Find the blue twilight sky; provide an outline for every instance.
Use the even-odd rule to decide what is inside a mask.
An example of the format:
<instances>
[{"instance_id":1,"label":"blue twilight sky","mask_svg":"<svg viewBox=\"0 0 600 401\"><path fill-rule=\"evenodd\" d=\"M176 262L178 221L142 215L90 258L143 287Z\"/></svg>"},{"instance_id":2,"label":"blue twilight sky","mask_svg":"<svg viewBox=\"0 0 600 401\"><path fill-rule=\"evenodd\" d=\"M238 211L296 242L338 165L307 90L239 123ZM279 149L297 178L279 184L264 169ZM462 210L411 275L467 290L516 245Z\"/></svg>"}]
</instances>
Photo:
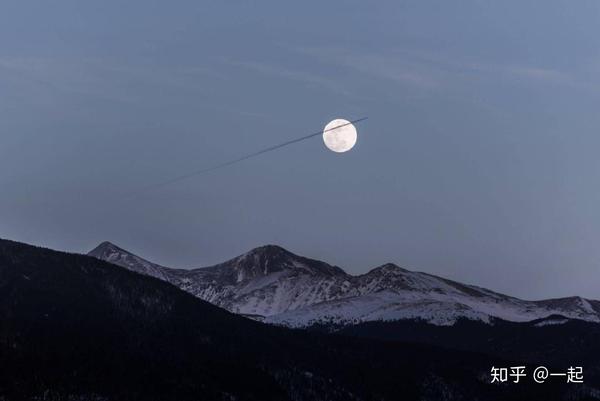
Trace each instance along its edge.
<instances>
[{"instance_id":1,"label":"blue twilight sky","mask_svg":"<svg viewBox=\"0 0 600 401\"><path fill-rule=\"evenodd\" d=\"M219 1L8 1L0 3L0 237L83 253L106 239L159 263L179 267L197 267L219 262L263 244L277 243L299 254L319 258L359 274L386 261L531 299L575 294L600 299L600 3L596 1L344 1L261 2ZM358 126L359 142L351 152L341 155L327 151L318 137L239 164L132 198L139 188L319 130L333 117L355 118L370 117Z\"/></svg>"}]
</instances>

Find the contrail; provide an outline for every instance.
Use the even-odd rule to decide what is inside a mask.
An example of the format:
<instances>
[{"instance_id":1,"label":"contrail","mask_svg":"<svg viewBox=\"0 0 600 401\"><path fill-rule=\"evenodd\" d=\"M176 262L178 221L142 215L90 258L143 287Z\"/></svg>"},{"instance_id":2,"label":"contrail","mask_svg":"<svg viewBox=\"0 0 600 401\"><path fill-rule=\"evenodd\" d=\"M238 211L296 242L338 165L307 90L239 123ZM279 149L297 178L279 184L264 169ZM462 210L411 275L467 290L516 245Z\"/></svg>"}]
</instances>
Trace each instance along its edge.
<instances>
[{"instance_id":1,"label":"contrail","mask_svg":"<svg viewBox=\"0 0 600 401\"><path fill-rule=\"evenodd\" d=\"M212 171L232 165L257 156L268 152L273 151L292 144L320 135L324 132L330 131L344 126L357 123L365 120L369 117L364 117L328 129L319 131L312 134L295 139L248 154L232 160L228 161L206 168L175 177L166 181L148 186L140 190L145 191L158 188L172 184L179 181L183 180Z\"/></svg>"}]
</instances>

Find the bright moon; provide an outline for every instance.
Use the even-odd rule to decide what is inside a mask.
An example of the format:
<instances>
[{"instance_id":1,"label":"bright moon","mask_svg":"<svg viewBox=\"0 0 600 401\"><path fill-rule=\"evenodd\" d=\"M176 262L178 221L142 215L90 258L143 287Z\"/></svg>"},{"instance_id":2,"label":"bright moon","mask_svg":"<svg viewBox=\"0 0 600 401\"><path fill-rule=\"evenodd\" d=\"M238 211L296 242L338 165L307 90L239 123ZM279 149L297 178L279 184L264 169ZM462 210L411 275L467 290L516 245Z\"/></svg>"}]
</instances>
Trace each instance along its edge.
<instances>
[{"instance_id":1,"label":"bright moon","mask_svg":"<svg viewBox=\"0 0 600 401\"><path fill-rule=\"evenodd\" d=\"M323 135L324 144L331 150L340 153L348 151L353 148L357 140L357 132L355 127L348 120L342 119L335 119L327 124L324 128Z\"/></svg>"}]
</instances>

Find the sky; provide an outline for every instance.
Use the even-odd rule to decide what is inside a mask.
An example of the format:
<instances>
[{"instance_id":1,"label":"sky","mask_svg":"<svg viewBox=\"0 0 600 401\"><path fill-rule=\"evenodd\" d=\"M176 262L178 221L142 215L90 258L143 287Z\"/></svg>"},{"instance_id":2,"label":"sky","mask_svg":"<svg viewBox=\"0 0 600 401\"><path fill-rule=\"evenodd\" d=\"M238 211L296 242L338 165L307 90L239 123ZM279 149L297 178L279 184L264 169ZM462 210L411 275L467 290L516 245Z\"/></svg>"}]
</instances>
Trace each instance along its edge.
<instances>
[{"instance_id":1,"label":"sky","mask_svg":"<svg viewBox=\"0 0 600 401\"><path fill-rule=\"evenodd\" d=\"M357 275L387 262L529 299L579 295L600 300L600 133L600 3L593 1L345 1L261 2L136 1L7 1L0 3L0 237L75 252L87 252L105 239L155 262L174 267L200 267L220 262L264 244L278 244L296 253L329 262ZM139 189L319 130L333 118L353 119L368 116L358 127L358 143L352 151L340 155L327 150L319 136L228 167L144 193Z\"/></svg>"}]
</instances>

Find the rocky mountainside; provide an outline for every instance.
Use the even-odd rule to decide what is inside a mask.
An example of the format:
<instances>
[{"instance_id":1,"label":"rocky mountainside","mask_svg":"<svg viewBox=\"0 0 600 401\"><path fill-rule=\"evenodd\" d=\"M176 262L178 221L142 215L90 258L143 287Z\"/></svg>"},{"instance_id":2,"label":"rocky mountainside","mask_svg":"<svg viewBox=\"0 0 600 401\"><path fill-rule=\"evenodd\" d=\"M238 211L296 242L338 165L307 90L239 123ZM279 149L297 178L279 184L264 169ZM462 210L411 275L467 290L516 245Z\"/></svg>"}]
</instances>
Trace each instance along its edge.
<instances>
[{"instance_id":1,"label":"rocky mountainside","mask_svg":"<svg viewBox=\"0 0 600 401\"><path fill-rule=\"evenodd\" d=\"M152 263L106 241L88 254L137 272L165 280L202 299L239 314L254 316L267 322L294 327L305 327L317 324L354 324L371 321L390 321L406 319L416 319L439 325L451 325L462 318L487 322L494 318L517 322L530 321L556 315L593 322L600 322L600 302L577 297L536 301L527 301L501 294L479 287L460 283L424 273L406 270L393 264L387 264L373 269L366 274L355 276L348 274L340 268L323 262L299 256L275 245L262 246L218 265L190 270L169 268Z\"/></svg>"}]
</instances>

